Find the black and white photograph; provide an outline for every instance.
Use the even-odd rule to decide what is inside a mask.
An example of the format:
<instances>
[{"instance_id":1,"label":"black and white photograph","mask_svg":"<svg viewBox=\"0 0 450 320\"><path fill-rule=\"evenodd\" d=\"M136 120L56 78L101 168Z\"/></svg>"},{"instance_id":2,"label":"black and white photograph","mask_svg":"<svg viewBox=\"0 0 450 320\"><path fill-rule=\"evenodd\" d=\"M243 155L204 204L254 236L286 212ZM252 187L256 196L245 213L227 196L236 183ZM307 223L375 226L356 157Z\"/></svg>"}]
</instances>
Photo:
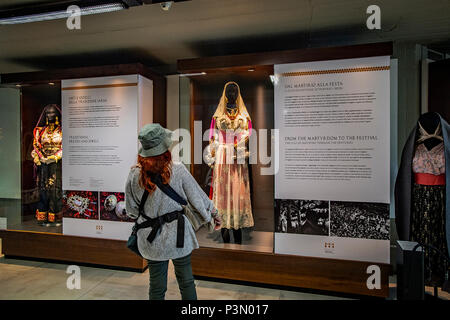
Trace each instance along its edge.
<instances>
[{"instance_id":1,"label":"black and white photograph","mask_svg":"<svg viewBox=\"0 0 450 320\"><path fill-rule=\"evenodd\" d=\"M330 201L330 208L331 225L330 234L331 236L352 238L359 238L385 240L389 239L390 220L389 213L389 204L373 203L347 202L340 202Z\"/></svg>"},{"instance_id":2,"label":"black and white photograph","mask_svg":"<svg viewBox=\"0 0 450 320\"><path fill-rule=\"evenodd\" d=\"M285 233L290 233L314 235L320 235L329 236L329 201L311 200L282 200L277 200L277 205L275 221L276 221L276 232Z\"/></svg>"}]
</instances>

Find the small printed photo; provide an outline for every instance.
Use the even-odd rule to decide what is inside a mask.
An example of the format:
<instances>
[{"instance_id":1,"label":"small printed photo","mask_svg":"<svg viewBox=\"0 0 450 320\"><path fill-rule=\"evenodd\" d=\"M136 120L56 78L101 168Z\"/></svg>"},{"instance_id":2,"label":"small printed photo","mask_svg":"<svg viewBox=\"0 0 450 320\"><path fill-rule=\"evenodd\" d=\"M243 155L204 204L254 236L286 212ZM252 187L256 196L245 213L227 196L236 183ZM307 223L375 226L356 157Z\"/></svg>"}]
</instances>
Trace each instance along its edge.
<instances>
[{"instance_id":1,"label":"small printed photo","mask_svg":"<svg viewBox=\"0 0 450 320\"><path fill-rule=\"evenodd\" d=\"M310 235L318 235L329 236L329 201L313 200L288 200L281 199L276 201L276 214L275 218L276 226L276 232L285 233L305 234Z\"/></svg>"},{"instance_id":2,"label":"small printed photo","mask_svg":"<svg viewBox=\"0 0 450 320\"><path fill-rule=\"evenodd\" d=\"M117 221L128 222L135 221L126 216L125 201L125 194L122 192L100 192L100 220Z\"/></svg>"},{"instance_id":3,"label":"small printed photo","mask_svg":"<svg viewBox=\"0 0 450 320\"><path fill-rule=\"evenodd\" d=\"M63 217L69 218L88 219L98 220L99 217L98 212L98 192L90 191L76 191L65 190L63 193Z\"/></svg>"},{"instance_id":4,"label":"small printed photo","mask_svg":"<svg viewBox=\"0 0 450 320\"><path fill-rule=\"evenodd\" d=\"M331 201L330 206L331 228L330 235L338 237L359 238L369 239L388 240L389 238L390 226L389 204L373 203L349 202L341 202Z\"/></svg>"}]
</instances>

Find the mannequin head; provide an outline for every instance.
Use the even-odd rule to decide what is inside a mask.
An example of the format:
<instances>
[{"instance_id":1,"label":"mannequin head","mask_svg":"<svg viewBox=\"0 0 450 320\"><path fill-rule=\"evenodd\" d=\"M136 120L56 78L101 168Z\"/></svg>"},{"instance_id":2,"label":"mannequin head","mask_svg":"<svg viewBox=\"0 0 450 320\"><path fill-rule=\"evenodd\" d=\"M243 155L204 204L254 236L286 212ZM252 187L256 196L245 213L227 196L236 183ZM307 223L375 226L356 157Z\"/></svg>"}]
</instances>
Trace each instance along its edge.
<instances>
[{"instance_id":1,"label":"mannequin head","mask_svg":"<svg viewBox=\"0 0 450 320\"><path fill-rule=\"evenodd\" d=\"M241 95L240 89L238 84L234 82L230 81L225 84L219 103L215 112L213 118L217 119L223 117L228 117L228 113L227 109L231 109L230 112L236 112L236 109L238 109L238 113L244 118L251 120Z\"/></svg>"},{"instance_id":2,"label":"mannequin head","mask_svg":"<svg viewBox=\"0 0 450 320\"><path fill-rule=\"evenodd\" d=\"M59 119L59 114L58 110L55 105L50 105L46 107L46 118L48 121L48 123L55 123L57 116Z\"/></svg>"},{"instance_id":3,"label":"mannequin head","mask_svg":"<svg viewBox=\"0 0 450 320\"><path fill-rule=\"evenodd\" d=\"M61 111L60 107L56 104L49 104L44 107L36 124L35 127L41 127L45 126L49 124L60 124L61 122Z\"/></svg>"},{"instance_id":4,"label":"mannequin head","mask_svg":"<svg viewBox=\"0 0 450 320\"><path fill-rule=\"evenodd\" d=\"M233 107L236 107L236 101L239 93L239 89L238 88L234 83L229 83L231 84L228 84L225 90L225 95L228 101L228 105L229 104L233 105Z\"/></svg>"},{"instance_id":5,"label":"mannequin head","mask_svg":"<svg viewBox=\"0 0 450 320\"><path fill-rule=\"evenodd\" d=\"M420 126L429 134L434 134L440 123L440 118L438 114L434 112L429 112L420 116L419 121ZM438 138L433 137L429 137L422 141L427 149L430 150L439 144L442 140ZM421 142L421 138L425 134L421 133L419 128L417 135L418 142ZM442 137L442 130L438 136Z\"/></svg>"},{"instance_id":6,"label":"mannequin head","mask_svg":"<svg viewBox=\"0 0 450 320\"><path fill-rule=\"evenodd\" d=\"M422 127L429 133L433 133L436 129L440 123L440 119L437 113L433 112L429 112L420 116L420 117L419 121Z\"/></svg>"}]
</instances>

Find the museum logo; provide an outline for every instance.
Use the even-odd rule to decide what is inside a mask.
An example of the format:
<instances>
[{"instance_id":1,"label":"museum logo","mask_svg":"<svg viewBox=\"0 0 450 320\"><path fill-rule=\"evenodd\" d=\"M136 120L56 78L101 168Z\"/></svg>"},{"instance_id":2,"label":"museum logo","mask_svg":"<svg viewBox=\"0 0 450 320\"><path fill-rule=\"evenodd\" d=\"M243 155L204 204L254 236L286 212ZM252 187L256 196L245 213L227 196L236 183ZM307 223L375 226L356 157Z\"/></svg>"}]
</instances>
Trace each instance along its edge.
<instances>
[{"instance_id":1,"label":"museum logo","mask_svg":"<svg viewBox=\"0 0 450 320\"><path fill-rule=\"evenodd\" d=\"M335 243L333 242L325 242L324 245L324 249L325 253L332 254L336 253L335 252Z\"/></svg>"}]
</instances>

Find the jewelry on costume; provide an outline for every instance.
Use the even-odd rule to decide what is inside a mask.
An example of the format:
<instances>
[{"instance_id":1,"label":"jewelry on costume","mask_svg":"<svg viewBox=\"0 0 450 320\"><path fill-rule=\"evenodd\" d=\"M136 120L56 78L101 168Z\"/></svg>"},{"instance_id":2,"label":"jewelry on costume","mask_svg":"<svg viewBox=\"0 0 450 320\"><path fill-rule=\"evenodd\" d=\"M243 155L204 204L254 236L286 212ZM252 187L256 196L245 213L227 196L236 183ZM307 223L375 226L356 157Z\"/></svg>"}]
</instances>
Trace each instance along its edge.
<instances>
[{"instance_id":1,"label":"jewelry on costume","mask_svg":"<svg viewBox=\"0 0 450 320\"><path fill-rule=\"evenodd\" d=\"M104 206L107 211L111 211L114 210L117 204L117 199L115 195L109 195L105 200L104 202Z\"/></svg>"},{"instance_id":2,"label":"jewelry on costume","mask_svg":"<svg viewBox=\"0 0 450 320\"><path fill-rule=\"evenodd\" d=\"M418 140L417 139L417 143L420 143L426 140L431 138L435 138L441 141L443 141L441 124L438 125L434 133L432 134L430 134L424 129L419 120L418 125L419 123L419 128L420 136Z\"/></svg>"},{"instance_id":3,"label":"jewelry on costume","mask_svg":"<svg viewBox=\"0 0 450 320\"><path fill-rule=\"evenodd\" d=\"M78 195L71 195L67 200L67 204L69 208L80 213L80 214L84 214L85 210L91 210L89 209L88 208L90 202L89 198L82 197Z\"/></svg>"},{"instance_id":4,"label":"jewelry on costume","mask_svg":"<svg viewBox=\"0 0 450 320\"><path fill-rule=\"evenodd\" d=\"M115 212L118 218L122 219L126 219L127 217L126 213L125 202L123 201L119 201L121 202L118 202L115 208Z\"/></svg>"}]
</instances>

